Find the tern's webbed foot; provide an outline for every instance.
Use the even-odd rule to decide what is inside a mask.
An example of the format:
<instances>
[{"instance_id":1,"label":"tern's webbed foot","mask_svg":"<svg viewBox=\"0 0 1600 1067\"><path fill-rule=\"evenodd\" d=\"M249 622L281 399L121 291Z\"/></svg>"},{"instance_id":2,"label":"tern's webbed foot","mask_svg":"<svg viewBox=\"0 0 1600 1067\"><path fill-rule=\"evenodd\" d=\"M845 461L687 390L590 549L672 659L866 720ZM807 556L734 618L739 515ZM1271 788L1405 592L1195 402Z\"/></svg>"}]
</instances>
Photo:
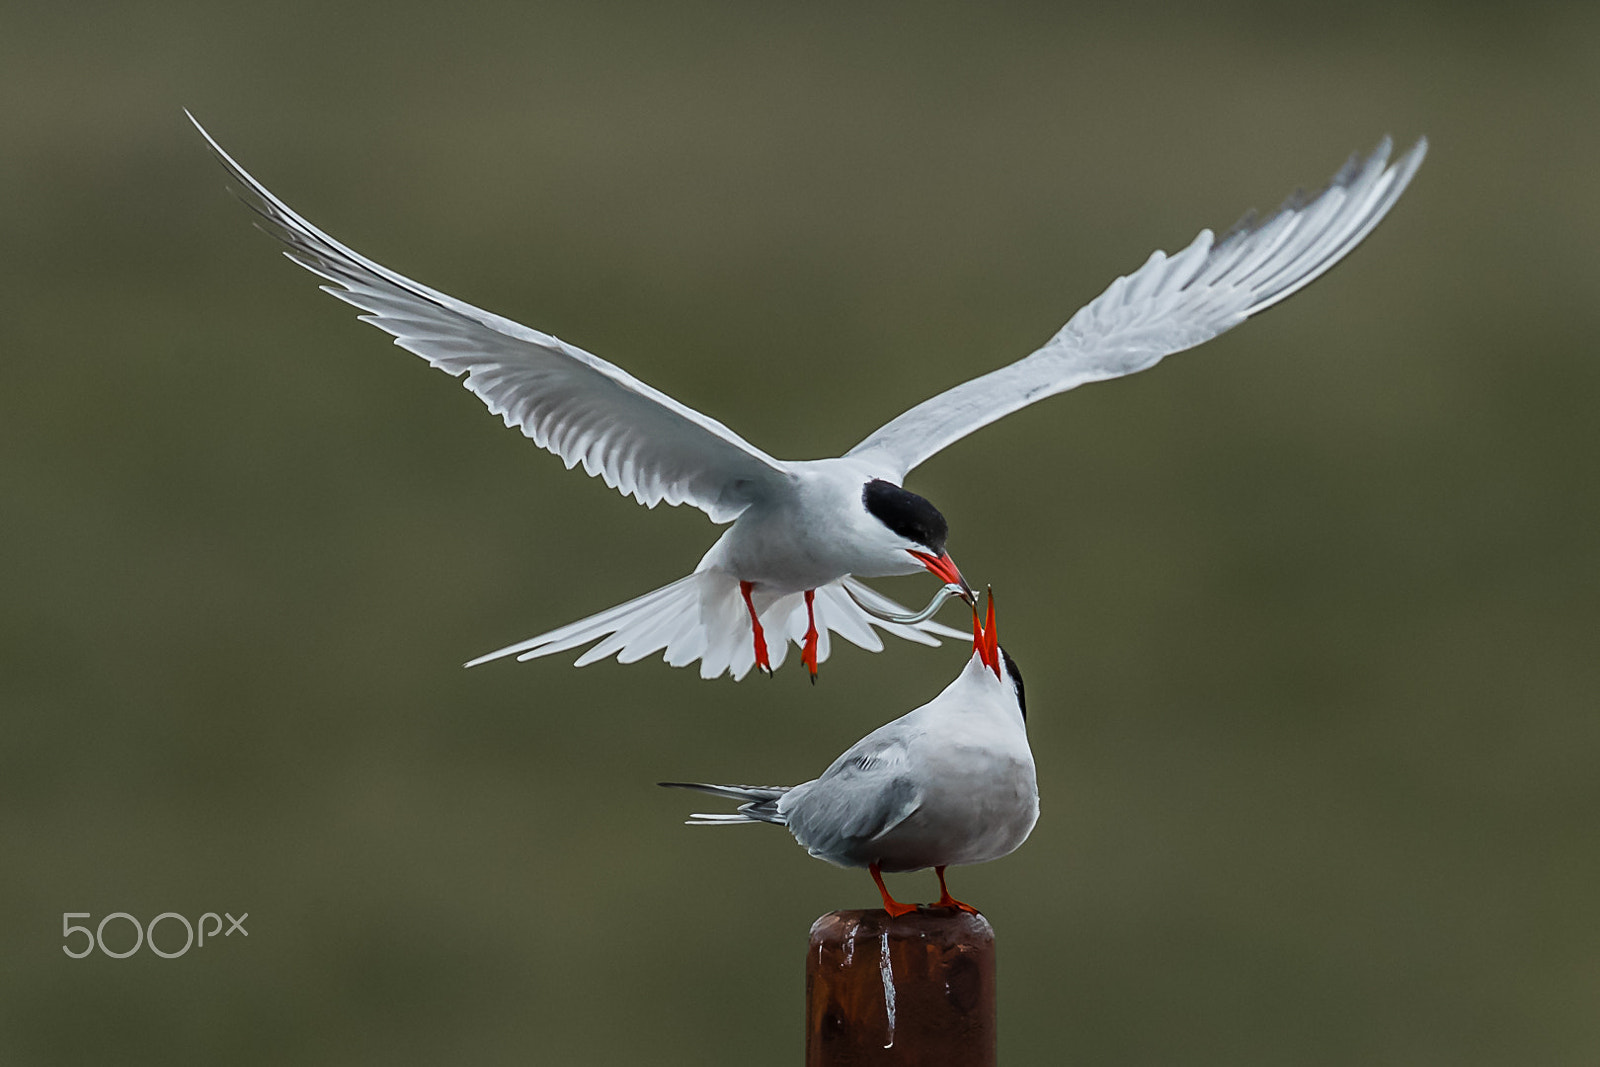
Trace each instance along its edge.
<instances>
[{"instance_id":1,"label":"tern's webbed foot","mask_svg":"<svg viewBox=\"0 0 1600 1067\"><path fill-rule=\"evenodd\" d=\"M748 609L752 625L755 665L770 678L773 672L771 666L763 629L752 601L753 582L741 580L739 584L742 595Z\"/></svg>"},{"instance_id":2,"label":"tern's webbed foot","mask_svg":"<svg viewBox=\"0 0 1600 1067\"><path fill-rule=\"evenodd\" d=\"M932 906L958 909L973 915L981 914L974 906L957 900L946 893Z\"/></svg>"},{"instance_id":3,"label":"tern's webbed foot","mask_svg":"<svg viewBox=\"0 0 1600 1067\"><path fill-rule=\"evenodd\" d=\"M813 600L815 591L807 590L804 595L808 617L808 628L804 638L802 653L802 661L808 669L811 683L815 684L818 671L818 657L819 635L815 622Z\"/></svg>"},{"instance_id":4,"label":"tern's webbed foot","mask_svg":"<svg viewBox=\"0 0 1600 1067\"><path fill-rule=\"evenodd\" d=\"M939 866L935 868L941 889L941 896L934 906L953 908L975 915L980 914L975 907L955 899L949 892L944 879L945 866Z\"/></svg>"},{"instance_id":5,"label":"tern's webbed foot","mask_svg":"<svg viewBox=\"0 0 1600 1067\"><path fill-rule=\"evenodd\" d=\"M897 918L911 913L917 910L916 905L902 903L895 900L890 894L882 880L879 866L874 863L869 865L868 869L876 884L881 896L884 909L891 917Z\"/></svg>"}]
</instances>

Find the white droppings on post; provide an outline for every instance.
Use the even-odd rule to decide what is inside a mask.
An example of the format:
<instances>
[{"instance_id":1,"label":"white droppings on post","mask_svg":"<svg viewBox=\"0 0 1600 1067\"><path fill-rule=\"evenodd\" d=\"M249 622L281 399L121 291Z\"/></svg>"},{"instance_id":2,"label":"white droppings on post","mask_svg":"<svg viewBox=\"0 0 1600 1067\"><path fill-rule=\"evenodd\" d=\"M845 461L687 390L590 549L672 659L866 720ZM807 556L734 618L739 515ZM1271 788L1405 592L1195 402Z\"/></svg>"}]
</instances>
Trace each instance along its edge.
<instances>
[{"instance_id":1,"label":"white droppings on post","mask_svg":"<svg viewBox=\"0 0 1600 1067\"><path fill-rule=\"evenodd\" d=\"M886 1013L888 1039L883 1047L887 1049L894 1046L895 1018L895 990L891 964L888 931L884 930L880 936L880 975L882 983Z\"/></svg>"}]
</instances>

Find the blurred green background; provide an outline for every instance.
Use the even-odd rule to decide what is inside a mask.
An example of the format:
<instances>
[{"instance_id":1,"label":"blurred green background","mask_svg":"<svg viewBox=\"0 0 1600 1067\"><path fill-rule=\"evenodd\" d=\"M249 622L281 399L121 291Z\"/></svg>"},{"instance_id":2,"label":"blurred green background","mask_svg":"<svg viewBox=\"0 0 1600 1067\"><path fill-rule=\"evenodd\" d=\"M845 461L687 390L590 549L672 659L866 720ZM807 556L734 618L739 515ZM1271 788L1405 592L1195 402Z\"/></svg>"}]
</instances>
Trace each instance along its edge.
<instances>
[{"instance_id":1,"label":"blurred green background","mask_svg":"<svg viewBox=\"0 0 1600 1067\"><path fill-rule=\"evenodd\" d=\"M966 439L910 479L950 517L954 557L1001 596L1003 638L1026 673L1044 813L1031 842L1006 861L953 872L952 889L985 909L1000 936L1003 1057L1011 1064L1592 1064L1600 1061L1599 423L1600 11L1594 4L1009 7L696 4L8 4L0 14L0 273L0 550L4 558L0 744L0 1062L10 1064L727 1064L799 1061L804 942L813 917L877 901L868 876L810 861L782 832L684 829L694 798L654 788L658 778L801 781L866 730L933 696L965 660L953 647L838 651L813 690L794 661L773 680L708 683L656 663L458 665L471 656L598 609L686 573L715 535L698 511L641 508L548 457L313 285L255 230L179 109L188 105L242 163L313 220L383 264L600 353L786 458L832 455L932 391L1026 354L1118 273L1326 176L1385 133L1433 141L1414 187L1350 262L1271 314L1151 372L1057 397ZM174 959L66 959L59 924L66 913L248 912L247 931ZM891 881L904 897L934 896L924 873ZM920 604L926 579L881 584Z\"/></svg>"}]
</instances>

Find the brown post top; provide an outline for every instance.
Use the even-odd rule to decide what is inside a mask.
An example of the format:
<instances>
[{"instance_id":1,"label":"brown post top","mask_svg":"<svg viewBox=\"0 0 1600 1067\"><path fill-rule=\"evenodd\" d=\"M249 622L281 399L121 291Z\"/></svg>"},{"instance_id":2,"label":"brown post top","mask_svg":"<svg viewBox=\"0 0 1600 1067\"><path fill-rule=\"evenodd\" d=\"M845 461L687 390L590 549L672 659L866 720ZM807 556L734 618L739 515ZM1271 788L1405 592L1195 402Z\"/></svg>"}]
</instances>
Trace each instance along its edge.
<instances>
[{"instance_id":1,"label":"brown post top","mask_svg":"<svg viewBox=\"0 0 1600 1067\"><path fill-rule=\"evenodd\" d=\"M937 1065L941 1067L993 1067L997 1060L996 975L993 930L983 917L952 909L925 908L895 919L880 909L839 911L822 916L812 926L806 971L806 1067L829 1067Z\"/></svg>"}]
</instances>

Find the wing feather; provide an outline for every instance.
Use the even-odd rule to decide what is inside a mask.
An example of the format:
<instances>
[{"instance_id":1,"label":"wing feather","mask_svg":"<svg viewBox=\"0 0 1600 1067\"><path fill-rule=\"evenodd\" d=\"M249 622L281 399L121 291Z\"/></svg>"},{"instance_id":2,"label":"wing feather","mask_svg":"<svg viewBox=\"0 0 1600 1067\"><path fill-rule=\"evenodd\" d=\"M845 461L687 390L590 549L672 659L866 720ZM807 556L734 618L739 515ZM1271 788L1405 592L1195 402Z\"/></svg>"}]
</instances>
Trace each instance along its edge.
<instances>
[{"instance_id":1,"label":"wing feather","mask_svg":"<svg viewBox=\"0 0 1600 1067\"><path fill-rule=\"evenodd\" d=\"M958 439L1030 403L1090 382L1123 376L1148 368L1167 355L1198 345L1294 294L1340 261L1383 219L1410 182L1428 149L1424 138L1389 167L1391 143L1386 137L1367 158L1352 157L1321 192L1311 198L1295 195L1263 222L1248 215L1218 242L1208 229L1174 256L1158 250L1135 273L1115 279L1101 295L1079 310L1044 346L1023 359L952 388L908 410L861 441L847 455L868 456L902 479L909 471Z\"/></svg>"},{"instance_id":2,"label":"wing feather","mask_svg":"<svg viewBox=\"0 0 1600 1067\"><path fill-rule=\"evenodd\" d=\"M750 504L788 486L787 468L721 423L678 402L608 362L559 339L449 297L367 259L310 224L241 168L190 114L191 120L240 187L242 197L287 246L286 256L326 282L321 288L364 312L358 318L392 335L395 344L457 378L507 424L561 458L569 469L581 463L585 472L648 506L688 503L705 511L716 523L732 521Z\"/></svg>"},{"instance_id":3,"label":"wing feather","mask_svg":"<svg viewBox=\"0 0 1600 1067\"><path fill-rule=\"evenodd\" d=\"M798 841L811 855L837 863L863 863L861 852L910 817L921 806L923 793L911 771L906 738L893 732L900 724L892 723L868 735L841 756L817 780L795 787L778 801L778 811Z\"/></svg>"}]
</instances>

